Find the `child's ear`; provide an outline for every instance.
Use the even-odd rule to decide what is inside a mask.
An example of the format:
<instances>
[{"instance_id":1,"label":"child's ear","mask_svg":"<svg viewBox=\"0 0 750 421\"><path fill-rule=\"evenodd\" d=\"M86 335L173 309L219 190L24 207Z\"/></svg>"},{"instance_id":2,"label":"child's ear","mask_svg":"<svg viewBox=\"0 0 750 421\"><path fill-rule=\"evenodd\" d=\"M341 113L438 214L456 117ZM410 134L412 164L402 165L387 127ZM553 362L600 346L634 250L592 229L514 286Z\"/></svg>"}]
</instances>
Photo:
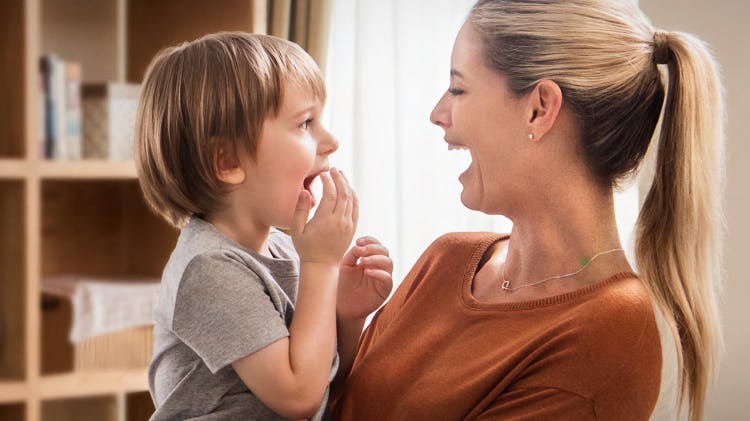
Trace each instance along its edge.
<instances>
[{"instance_id":1,"label":"child's ear","mask_svg":"<svg viewBox=\"0 0 750 421\"><path fill-rule=\"evenodd\" d=\"M230 146L223 144L219 148L215 158L214 167L216 168L218 179L227 184L235 185L243 183L246 177L245 171L243 169L236 153Z\"/></svg>"}]
</instances>

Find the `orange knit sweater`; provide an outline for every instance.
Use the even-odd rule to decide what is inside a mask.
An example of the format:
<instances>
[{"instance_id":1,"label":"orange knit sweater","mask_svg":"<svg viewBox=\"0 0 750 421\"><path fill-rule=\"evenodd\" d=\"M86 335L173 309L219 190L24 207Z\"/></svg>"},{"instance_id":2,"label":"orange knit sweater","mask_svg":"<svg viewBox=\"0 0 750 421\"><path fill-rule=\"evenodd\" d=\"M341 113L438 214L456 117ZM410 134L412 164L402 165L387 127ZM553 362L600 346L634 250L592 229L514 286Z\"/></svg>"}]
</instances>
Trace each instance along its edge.
<instances>
[{"instance_id":1,"label":"orange knit sweater","mask_svg":"<svg viewBox=\"0 0 750 421\"><path fill-rule=\"evenodd\" d=\"M364 334L351 372L341 393L332 403L333 419L365 421L370 420L647 420L655 405L660 389L661 361L660 339L647 290L633 273L621 273L571 293L534 301L508 304L487 304L476 301L471 294L471 283L480 260L489 247L504 237L487 233L456 233L441 237L427 249L390 300L378 313Z\"/></svg>"}]
</instances>

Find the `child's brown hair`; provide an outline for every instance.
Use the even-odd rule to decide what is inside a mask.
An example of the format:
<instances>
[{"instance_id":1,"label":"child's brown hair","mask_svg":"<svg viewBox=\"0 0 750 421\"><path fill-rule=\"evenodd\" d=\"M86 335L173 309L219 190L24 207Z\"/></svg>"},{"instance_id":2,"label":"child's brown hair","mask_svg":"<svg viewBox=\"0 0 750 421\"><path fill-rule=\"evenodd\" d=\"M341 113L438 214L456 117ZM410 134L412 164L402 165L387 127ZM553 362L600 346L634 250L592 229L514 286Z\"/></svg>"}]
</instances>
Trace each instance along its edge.
<instances>
[{"instance_id":1,"label":"child's brown hair","mask_svg":"<svg viewBox=\"0 0 750 421\"><path fill-rule=\"evenodd\" d=\"M222 207L225 185L217 177L216 158L221 148L227 154L254 156L264 120L276 116L282 102L284 84L288 82L298 84L307 89L318 99L325 101L325 86L318 67L310 56L298 45L277 37L239 32L221 32L163 50L156 55L146 71L137 116L135 135L135 153L138 176L144 196L151 208L177 228L181 227L191 215L206 216Z\"/></svg>"}]
</instances>

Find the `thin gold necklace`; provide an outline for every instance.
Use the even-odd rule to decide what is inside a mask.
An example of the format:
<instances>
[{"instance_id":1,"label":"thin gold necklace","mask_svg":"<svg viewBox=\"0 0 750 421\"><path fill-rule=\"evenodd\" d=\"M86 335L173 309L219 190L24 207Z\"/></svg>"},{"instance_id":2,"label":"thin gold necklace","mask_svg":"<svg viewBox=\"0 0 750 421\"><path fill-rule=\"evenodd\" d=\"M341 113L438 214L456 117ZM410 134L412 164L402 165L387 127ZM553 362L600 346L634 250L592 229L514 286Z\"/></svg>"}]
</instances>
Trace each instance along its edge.
<instances>
[{"instance_id":1,"label":"thin gold necklace","mask_svg":"<svg viewBox=\"0 0 750 421\"><path fill-rule=\"evenodd\" d=\"M531 283L524 284L514 287L510 287L510 280L506 279L505 270L506 266L504 264L502 272L503 280L501 288L506 291L515 291L520 289L537 285L552 280L560 279L576 275L586 269L594 260L603 255L619 251L625 251L621 248L617 248L598 253L591 258L585 257L581 258L580 263L580 267L576 271L566 274L547 278Z\"/></svg>"}]
</instances>

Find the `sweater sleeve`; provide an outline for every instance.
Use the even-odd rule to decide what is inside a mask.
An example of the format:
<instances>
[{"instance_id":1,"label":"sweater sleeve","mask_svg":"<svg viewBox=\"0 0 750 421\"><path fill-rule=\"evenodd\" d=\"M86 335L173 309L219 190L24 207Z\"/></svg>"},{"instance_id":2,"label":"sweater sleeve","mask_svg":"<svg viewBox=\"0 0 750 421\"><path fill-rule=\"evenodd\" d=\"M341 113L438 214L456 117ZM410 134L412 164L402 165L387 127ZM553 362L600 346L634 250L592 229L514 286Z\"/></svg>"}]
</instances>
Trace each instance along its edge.
<instances>
[{"instance_id":1,"label":"sweater sleeve","mask_svg":"<svg viewBox=\"0 0 750 421\"><path fill-rule=\"evenodd\" d=\"M597 419L593 403L584 397L562 389L546 387L545 388L519 389L501 395L485 410L477 417L477 421L503 420L508 421L554 420L563 421L585 421Z\"/></svg>"},{"instance_id":2,"label":"sweater sleeve","mask_svg":"<svg viewBox=\"0 0 750 421\"><path fill-rule=\"evenodd\" d=\"M452 262L460 266L465 265L477 243L481 241L495 241L502 236L492 233L450 233L442 235L432 242L420 256L386 304L377 312L362 337L358 353L368 348L369 344L376 341L381 332L387 329L395 319L401 316L401 311L409 302L415 292L421 288L430 288L430 283L434 283L442 278L435 276L434 272L439 270Z\"/></svg>"}]
</instances>

